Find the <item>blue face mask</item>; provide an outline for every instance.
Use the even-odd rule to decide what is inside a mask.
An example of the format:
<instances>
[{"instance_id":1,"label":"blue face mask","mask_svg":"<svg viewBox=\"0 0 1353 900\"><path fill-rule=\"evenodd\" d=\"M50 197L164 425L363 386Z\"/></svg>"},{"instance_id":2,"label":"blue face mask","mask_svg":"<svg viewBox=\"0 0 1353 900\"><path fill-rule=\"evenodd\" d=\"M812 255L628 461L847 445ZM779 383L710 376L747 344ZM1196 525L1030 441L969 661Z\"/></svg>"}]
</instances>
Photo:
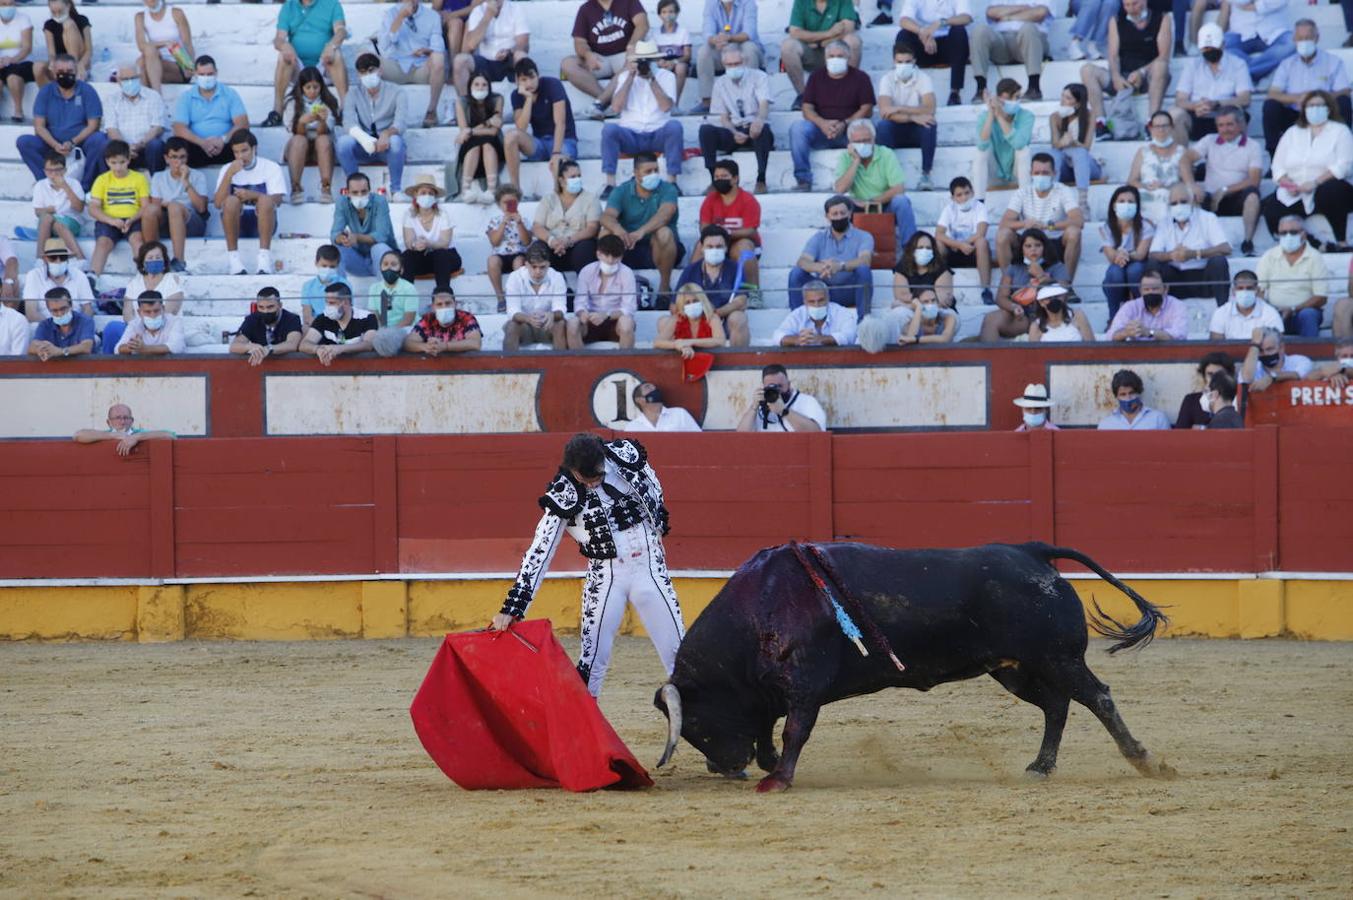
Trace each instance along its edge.
<instances>
[{"instance_id":1,"label":"blue face mask","mask_svg":"<svg viewBox=\"0 0 1353 900\"><path fill-rule=\"evenodd\" d=\"M1002 105L1004 112L1009 116L1015 116L1020 109L1018 101L1012 100L1003 100Z\"/></svg>"},{"instance_id":2,"label":"blue face mask","mask_svg":"<svg viewBox=\"0 0 1353 900\"><path fill-rule=\"evenodd\" d=\"M137 97L141 92L141 83L139 78L130 78L119 81L120 88L123 94L131 98Z\"/></svg>"},{"instance_id":3,"label":"blue face mask","mask_svg":"<svg viewBox=\"0 0 1353 900\"><path fill-rule=\"evenodd\" d=\"M740 81L744 77L745 71L745 67L741 66L731 66L725 68L725 74L734 82Z\"/></svg>"},{"instance_id":4,"label":"blue face mask","mask_svg":"<svg viewBox=\"0 0 1353 900\"><path fill-rule=\"evenodd\" d=\"M317 279L323 284L329 284L334 282L337 278L338 271L337 268L326 266L317 266L316 271Z\"/></svg>"},{"instance_id":5,"label":"blue face mask","mask_svg":"<svg viewBox=\"0 0 1353 900\"><path fill-rule=\"evenodd\" d=\"M209 75L199 75L195 77L196 83L200 90L209 92L214 90L217 85L217 77L215 74Z\"/></svg>"},{"instance_id":6,"label":"blue face mask","mask_svg":"<svg viewBox=\"0 0 1353 900\"><path fill-rule=\"evenodd\" d=\"M150 331L158 331L165 325L165 318L162 314L157 316L142 316L143 325Z\"/></svg>"},{"instance_id":7,"label":"blue face mask","mask_svg":"<svg viewBox=\"0 0 1353 900\"><path fill-rule=\"evenodd\" d=\"M644 176L639 182L641 187L645 190L651 192L656 190L659 186L661 182L661 175L655 172Z\"/></svg>"},{"instance_id":8,"label":"blue face mask","mask_svg":"<svg viewBox=\"0 0 1353 900\"><path fill-rule=\"evenodd\" d=\"M55 325L62 327L70 325L73 320L73 313L71 310L67 310L63 315L55 315L51 317Z\"/></svg>"},{"instance_id":9,"label":"blue face mask","mask_svg":"<svg viewBox=\"0 0 1353 900\"><path fill-rule=\"evenodd\" d=\"M580 194L583 190L583 180L581 176L570 176L566 181L566 190L571 194Z\"/></svg>"},{"instance_id":10,"label":"blue face mask","mask_svg":"<svg viewBox=\"0 0 1353 900\"><path fill-rule=\"evenodd\" d=\"M1124 413L1129 414L1134 413L1140 409L1142 405L1140 396L1135 396L1129 399L1118 399L1119 409Z\"/></svg>"},{"instance_id":11,"label":"blue face mask","mask_svg":"<svg viewBox=\"0 0 1353 900\"><path fill-rule=\"evenodd\" d=\"M1035 190L1039 192L1047 192L1053 187L1053 176L1044 174L1042 175L1032 175L1032 184Z\"/></svg>"},{"instance_id":12,"label":"blue face mask","mask_svg":"<svg viewBox=\"0 0 1353 900\"><path fill-rule=\"evenodd\" d=\"M146 274L155 275L162 274L165 270L165 262L161 259L150 259L145 261L144 267Z\"/></svg>"}]
</instances>

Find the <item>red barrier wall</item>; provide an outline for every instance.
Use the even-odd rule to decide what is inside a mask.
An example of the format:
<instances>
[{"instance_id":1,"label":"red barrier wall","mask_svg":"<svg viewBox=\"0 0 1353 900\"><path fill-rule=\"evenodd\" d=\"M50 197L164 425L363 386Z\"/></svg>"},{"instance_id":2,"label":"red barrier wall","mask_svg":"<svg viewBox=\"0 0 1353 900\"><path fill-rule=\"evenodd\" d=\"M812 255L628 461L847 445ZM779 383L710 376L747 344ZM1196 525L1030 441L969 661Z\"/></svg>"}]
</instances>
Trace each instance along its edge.
<instances>
[{"instance_id":1,"label":"red barrier wall","mask_svg":"<svg viewBox=\"0 0 1353 900\"><path fill-rule=\"evenodd\" d=\"M856 435L650 435L644 440L664 482L673 518L668 560L674 569L733 569L758 549L790 539L847 539L894 546L954 546L996 541L1046 540L1079 548L1114 570L1136 572L1348 571L1353 563L1344 537L1353 500L1347 461L1353 458L1353 432L1345 428L1267 427L1236 432L1118 433L1076 432ZM0 442L0 513L7 525L0 553L0 578L185 577L451 571L493 572L514 569L538 519L537 497L557 466L565 435L194 440L146 443L124 460L110 444ZM581 561L570 545L559 552L559 567L577 570Z\"/></svg>"}]
</instances>

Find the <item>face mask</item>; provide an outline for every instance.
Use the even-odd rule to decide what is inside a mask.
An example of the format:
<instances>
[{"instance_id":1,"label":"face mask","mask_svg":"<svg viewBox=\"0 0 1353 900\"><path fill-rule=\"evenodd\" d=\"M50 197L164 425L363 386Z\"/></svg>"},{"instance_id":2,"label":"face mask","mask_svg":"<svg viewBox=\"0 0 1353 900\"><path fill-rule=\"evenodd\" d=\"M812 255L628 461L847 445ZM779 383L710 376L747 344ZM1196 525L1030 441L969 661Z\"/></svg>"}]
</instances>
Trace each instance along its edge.
<instances>
[{"instance_id":1,"label":"face mask","mask_svg":"<svg viewBox=\"0 0 1353 900\"><path fill-rule=\"evenodd\" d=\"M155 275L162 274L165 270L165 262L161 259L151 259L145 261L144 265L146 274Z\"/></svg>"},{"instance_id":2,"label":"face mask","mask_svg":"<svg viewBox=\"0 0 1353 900\"><path fill-rule=\"evenodd\" d=\"M933 302L931 303L926 303L922 305L921 313L924 320L929 321L935 320L939 314L939 307L938 303Z\"/></svg>"},{"instance_id":3,"label":"face mask","mask_svg":"<svg viewBox=\"0 0 1353 900\"><path fill-rule=\"evenodd\" d=\"M370 194L365 195L349 196L349 200L354 209L358 210L362 210L366 209L370 201Z\"/></svg>"},{"instance_id":4,"label":"face mask","mask_svg":"<svg viewBox=\"0 0 1353 900\"><path fill-rule=\"evenodd\" d=\"M489 90L485 88L473 88L470 92L473 99L477 101L482 101L488 97Z\"/></svg>"},{"instance_id":5,"label":"face mask","mask_svg":"<svg viewBox=\"0 0 1353 900\"><path fill-rule=\"evenodd\" d=\"M1316 41L1304 40L1302 41L1297 41L1295 45L1299 56L1307 60L1316 53L1317 46Z\"/></svg>"},{"instance_id":6,"label":"face mask","mask_svg":"<svg viewBox=\"0 0 1353 900\"><path fill-rule=\"evenodd\" d=\"M58 261L48 261L47 266L48 272L51 277L58 278L66 274L68 267L68 263L64 260Z\"/></svg>"},{"instance_id":7,"label":"face mask","mask_svg":"<svg viewBox=\"0 0 1353 900\"><path fill-rule=\"evenodd\" d=\"M325 316L331 320L336 322L340 320L342 316L342 309L341 305L333 304L325 304Z\"/></svg>"},{"instance_id":8,"label":"face mask","mask_svg":"<svg viewBox=\"0 0 1353 900\"><path fill-rule=\"evenodd\" d=\"M1220 48L1208 48L1201 51L1202 56L1208 63L1215 64L1221 60L1223 52Z\"/></svg>"},{"instance_id":9,"label":"face mask","mask_svg":"<svg viewBox=\"0 0 1353 900\"><path fill-rule=\"evenodd\" d=\"M823 321L827 316L829 308L825 305L820 306L811 306L807 307L807 312L810 318L815 321Z\"/></svg>"},{"instance_id":10,"label":"face mask","mask_svg":"<svg viewBox=\"0 0 1353 900\"><path fill-rule=\"evenodd\" d=\"M17 10L13 7L4 7L0 9L0 21L7 23L13 20L17 12Z\"/></svg>"},{"instance_id":11,"label":"face mask","mask_svg":"<svg viewBox=\"0 0 1353 900\"><path fill-rule=\"evenodd\" d=\"M849 218L842 218L836 219L830 221L830 225L833 231L839 234L843 234L848 231L851 226Z\"/></svg>"},{"instance_id":12,"label":"face mask","mask_svg":"<svg viewBox=\"0 0 1353 900\"><path fill-rule=\"evenodd\" d=\"M969 212L974 208L977 198L973 197L957 204L959 210L963 212Z\"/></svg>"},{"instance_id":13,"label":"face mask","mask_svg":"<svg viewBox=\"0 0 1353 900\"><path fill-rule=\"evenodd\" d=\"M1028 267L1032 266L1036 264L1041 263L1043 257L1031 258L1024 256L1023 261L1025 266Z\"/></svg>"},{"instance_id":14,"label":"face mask","mask_svg":"<svg viewBox=\"0 0 1353 900\"><path fill-rule=\"evenodd\" d=\"M1133 413L1140 409L1142 404L1139 396L1134 396L1127 399L1119 399L1118 404L1121 411L1125 413Z\"/></svg>"},{"instance_id":15,"label":"face mask","mask_svg":"<svg viewBox=\"0 0 1353 900\"><path fill-rule=\"evenodd\" d=\"M373 71L360 75L359 80L362 86L368 90L376 90L379 86L381 82L379 71Z\"/></svg>"},{"instance_id":16,"label":"face mask","mask_svg":"<svg viewBox=\"0 0 1353 900\"><path fill-rule=\"evenodd\" d=\"M122 92L126 97L133 98L139 96L141 89L141 83L139 79L135 78L128 78L120 81L119 85Z\"/></svg>"},{"instance_id":17,"label":"face mask","mask_svg":"<svg viewBox=\"0 0 1353 900\"><path fill-rule=\"evenodd\" d=\"M851 146L861 159L868 159L872 157L874 147L872 143L852 142Z\"/></svg>"},{"instance_id":18,"label":"face mask","mask_svg":"<svg viewBox=\"0 0 1353 900\"><path fill-rule=\"evenodd\" d=\"M1343 369L1353 370L1353 357L1340 357L1338 361Z\"/></svg>"},{"instance_id":19,"label":"face mask","mask_svg":"<svg viewBox=\"0 0 1353 900\"><path fill-rule=\"evenodd\" d=\"M923 266L927 266L934 260L934 250L928 247L917 247L914 252L914 259L917 264Z\"/></svg>"},{"instance_id":20,"label":"face mask","mask_svg":"<svg viewBox=\"0 0 1353 900\"><path fill-rule=\"evenodd\" d=\"M1068 106L1062 105L1057 108L1057 115L1062 118L1068 118L1076 113L1076 108Z\"/></svg>"},{"instance_id":21,"label":"face mask","mask_svg":"<svg viewBox=\"0 0 1353 900\"><path fill-rule=\"evenodd\" d=\"M572 176L566 179L565 186L567 192L574 195L580 194L583 189L583 180L581 176Z\"/></svg>"},{"instance_id":22,"label":"face mask","mask_svg":"<svg viewBox=\"0 0 1353 900\"><path fill-rule=\"evenodd\" d=\"M1235 299L1237 307L1243 310L1251 309L1255 305L1257 296L1256 291L1249 289L1244 290L1235 290Z\"/></svg>"},{"instance_id":23,"label":"face mask","mask_svg":"<svg viewBox=\"0 0 1353 900\"><path fill-rule=\"evenodd\" d=\"M1261 354L1258 358L1259 363L1266 369L1273 369L1277 368L1281 360L1281 353L1274 353L1272 354Z\"/></svg>"},{"instance_id":24,"label":"face mask","mask_svg":"<svg viewBox=\"0 0 1353 900\"><path fill-rule=\"evenodd\" d=\"M1007 116L1015 116L1019 110L1019 103L1015 100L1002 100L1002 107Z\"/></svg>"},{"instance_id":25,"label":"face mask","mask_svg":"<svg viewBox=\"0 0 1353 900\"><path fill-rule=\"evenodd\" d=\"M703 317L703 303L696 301L684 304L683 308L683 312L688 319L697 319Z\"/></svg>"},{"instance_id":26,"label":"face mask","mask_svg":"<svg viewBox=\"0 0 1353 900\"><path fill-rule=\"evenodd\" d=\"M1211 395L1207 392L1203 392L1199 398L1200 406L1203 412L1207 414L1211 414Z\"/></svg>"},{"instance_id":27,"label":"face mask","mask_svg":"<svg viewBox=\"0 0 1353 900\"><path fill-rule=\"evenodd\" d=\"M1309 124L1314 125L1322 125L1328 121L1329 113L1328 107L1323 105L1311 105L1306 108L1306 117Z\"/></svg>"},{"instance_id":28,"label":"face mask","mask_svg":"<svg viewBox=\"0 0 1353 900\"><path fill-rule=\"evenodd\" d=\"M1038 428L1043 426L1047 418L1046 412L1037 412L1025 411L1023 414L1023 420L1027 428Z\"/></svg>"},{"instance_id":29,"label":"face mask","mask_svg":"<svg viewBox=\"0 0 1353 900\"><path fill-rule=\"evenodd\" d=\"M714 247L706 249L704 254L705 260L709 265L716 266L722 265L726 258L726 248L722 247Z\"/></svg>"},{"instance_id":30,"label":"face mask","mask_svg":"<svg viewBox=\"0 0 1353 900\"><path fill-rule=\"evenodd\" d=\"M1171 217L1178 223L1183 223L1188 221L1191 217L1193 209L1191 204L1185 203L1175 203L1170 206Z\"/></svg>"},{"instance_id":31,"label":"face mask","mask_svg":"<svg viewBox=\"0 0 1353 900\"><path fill-rule=\"evenodd\" d=\"M456 308L437 308L434 313L438 323L445 326L451 324L454 320L456 316Z\"/></svg>"},{"instance_id":32,"label":"face mask","mask_svg":"<svg viewBox=\"0 0 1353 900\"><path fill-rule=\"evenodd\" d=\"M1149 310L1157 310L1163 305L1164 295L1153 293L1144 293L1142 298L1145 307Z\"/></svg>"},{"instance_id":33,"label":"face mask","mask_svg":"<svg viewBox=\"0 0 1353 900\"><path fill-rule=\"evenodd\" d=\"M329 284L335 281L337 277L337 268L326 266L319 266L316 270L317 279L323 284Z\"/></svg>"},{"instance_id":34,"label":"face mask","mask_svg":"<svg viewBox=\"0 0 1353 900\"><path fill-rule=\"evenodd\" d=\"M604 274L609 276L617 273L619 268L620 262L607 262L599 259L598 264L600 271Z\"/></svg>"},{"instance_id":35,"label":"face mask","mask_svg":"<svg viewBox=\"0 0 1353 900\"><path fill-rule=\"evenodd\" d=\"M62 327L70 325L73 319L73 312L69 310L67 312L59 316L55 315L51 317L55 325Z\"/></svg>"},{"instance_id":36,"label":"face mask","mask_svg":"<svg viewBox=\"0 0 1353 900\"><path fill-rule=\"evenodd\" d=\"M270 326L276 324L280 319L281 311L279 310L268 312L261 312L260 317L263 323Z\"/></svg>"},{"instance_id":37,"label":"face mask","mask_svg":"<svg viewBox=\"0 0 1353 900\"><path fill-rule=\"evenodd\" d=\"M1115 212L1118 218L1123 221L1133 220L1137 212L1137 203L1124 202L1115 205Z\"/></svg>"},{"instance_id":38,"label":"face mask","mask_svg":"<svg viewBox=\"0 0 1353 900\"><path fill-rule=\"evenodd\" d=\"M429 209L437 203L437 199L435 195L425 194L419 194L416 198L416 203L420 209Z\"/></svg>"},{"instance_id":39,"label":"face mask","mask_svg":"<svg viewBox=\"0 0 1353 900\"><path fill-rule=\"evenodd\" d=\"M1049 191L1053 185L1053 175L1032 175L1032 184L1035 190L1041 193Z\"/></svg>"},{"instance_id":40,"label":"face mask","mask_svg":"<svg viewBox=\"0 0 1353 900\"><path fill-rule=\"evenodd\" d=\"M661 178L660 174L655 172L644 175L640 181L640 186L646 191L651 192L656 190L659 186L661 182Z\"/></svg>"},{"instance_id":41,"label":"face mask","mask_svg":"<svg viewBox=\"0 0 1353 900\"><path fill-rule=\"evenodd\" d=\"M164 0L160 0L160 2L154 4L149 7L149 11L153 14L159 14L165 8L165 4Z\"/></svg>"},{"instance_id":42,"label":"face mask","mask_svg":"<svg viewBox=\"0 0 1353 900\"><path fill-rule=\"evenodd\" d=\"M59 24L63 24L68 21L70 17L68 12L64 12L53 16L53 21Z\"/></svg>"},{"instance_id":43,"label":"face mask","mask_svg":"<svg viewBox=\"0 0 1353 900\"><path fill-rule=\"evenodd\" d=\"M1170 146L1175 142L1172 136L1168 136L1162 139L1151 138L1151 143L1158 148L1166 148Z\"/></svg>"},{"instance_id":44,"label":"face mask","mask_svg":"<svg viewBox=\"0 0 1353 900\"><path fill-rule=\"evenodd\" d=\"M678 17L678 13L669 11L661 14L663 21L667 23L675 23Z\"/></svg>"},{"instance_id":45,"label":"face mask","mask_svg":"<svg viewBox=\"0 0 1353 900\"><path fill-rule=\"evenodd\" d=\"M733 182L729 179L718 179L713 181L712 186L715 191L720 194L725 194L731 191L733 187Z\"/></svg>"},{"instance_id":46,"label":"face mask","mask_svg":"<svg viewBox=\"0 0 1353 900\"><path fill-rule=\"evenodd\" d=\"M63 72L56 75L55 79L60 88L69 89L74 87L77 79L74 73L67 73Z\"/></svg>"},{"instance_id":47,"label":"face mask","mask_svg":"<svg viewBox=\"0 0 1353 900\"><path fill-rule=\"evenodd\" d=\"M381 273L382 280L387 284L393 285L400 279L400 273L398 270L388 269L383 269Z\"/></svg>"},{"instance_id":48,"label":"face mask","mask_svg":"<svg viewBox=\"0 0 1353 900\"><path fill-rule=\"evenodd\" d=\"M145 328L151 331L157 331L163 327L165 322L165 318L162 314L158 316L143 316L142 320Z\"/></svg>"},{"instance_id":49,"label":"face mask","mask_svg":"<svg viewBox=\"0 0 1353 900\"><path fill-rule=\"evenodd\" d=\"M848 65L847 59L839 57L827 58L825 66L827 71L830 75L842 75L847 71Z\"/></svg>"},{"instance_id":50,"label":"face mask","mask_svg":"<svg viewBox=\"0 0 1353 900\"><path fill-rule=\"evenodd\" d=\"M1066 311L1066 305L1064 300L1060 298L1054 298L1049 300L1045 306L1046 311L1050 314L1060 316Z\"/></svg>"},{"instance_id":51,"label":"face mask","mask_svg":"<svg viewBox=\"0 0 1353 900\"><path fill-rule=\"evenodd\" d=\"M1137 15L1129 15L1129 17L1132 21L1139 22L1144 22L1149 18L1150 12L1148 8L1144 7L1141 13Z\"/></svg>"},{"instance_id":52,"label":"face mask","mask_svg":"<svg viewBox=\"0 0 1353 900\"><path fill-rule=\"evenodd\" d=\"M898 78L903 81L910 81L914 75L916 70L916 66L914 62L903 62L895 65L895 73Z\"/></svg>"},{"instance_id":53,"label":"face mask","mask_svg":"<svg viewBox=\"0 0 1353 900\"><path fill-rule=\"evenodd\" d=\"M209 92L214 90L217 85L217 76L213 74L211 75L196 75L196 82L200 90Z\"/></svg>"},{"instance_id":54,"label":"face mask","mask_svg":"<svg viewBox=\"0 0 1353 900\"><path fill-rule=\"evenodd\" d=\"M745 67L741 66L732 66L730 67L726 67L725 72L728 78L735 82L739 81L743 78L745 71Z\"/></svg>"},{"instance_id":55,"label":"face mask","mask_svg":"<svg viewBox=\"0 0 1353 900\"><path fill-rule=\"evenodd\" d=\"M656 388L649 391L642 399L651 404L661 404L663 401L660 389Z\"/></svg>"},{"instance_id":56,"label":"face mask","mask_svg":"<svg viewBox=\"0 0 1353 900\"><path fill-rule=\"evenodd\" d=\"M1304 234L1298 233L1284 233L1279 236L1279 243L1282 250L1291 253L1298 251L1304 243L1305 239Z\"/></svg>"}]
</instances>

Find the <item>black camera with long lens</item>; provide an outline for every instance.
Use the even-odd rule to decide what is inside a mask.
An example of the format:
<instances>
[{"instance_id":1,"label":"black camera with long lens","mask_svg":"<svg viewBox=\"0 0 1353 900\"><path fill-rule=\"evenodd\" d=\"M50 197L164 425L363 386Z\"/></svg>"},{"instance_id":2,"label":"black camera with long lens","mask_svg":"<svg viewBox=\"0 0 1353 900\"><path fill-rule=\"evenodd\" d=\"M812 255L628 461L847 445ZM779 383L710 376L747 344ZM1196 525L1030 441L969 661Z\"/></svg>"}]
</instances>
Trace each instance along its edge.
<instances>
[{"instance_id":1,"label":"black camera with long lens","mask_svg":"<svg viewBox=\"0 0 1353 900\"><path fill-rule=\"evenodd\" d=\"M650 78L652 74L652 62L648 59L641 59L637 61L637 74L643 78Z\"/></svg>"},{"instance_id":2,"label":"black camera with long lens","mask_svg":"<svg viewBox=\"0 0 1353 900\"><path fill-rule=\"evenodd\" d=\"M774 386L767 386L763 388L763 403L768 404L774 403L780 400L782 396L778 387Z\"/></svg>"}]
</instances>

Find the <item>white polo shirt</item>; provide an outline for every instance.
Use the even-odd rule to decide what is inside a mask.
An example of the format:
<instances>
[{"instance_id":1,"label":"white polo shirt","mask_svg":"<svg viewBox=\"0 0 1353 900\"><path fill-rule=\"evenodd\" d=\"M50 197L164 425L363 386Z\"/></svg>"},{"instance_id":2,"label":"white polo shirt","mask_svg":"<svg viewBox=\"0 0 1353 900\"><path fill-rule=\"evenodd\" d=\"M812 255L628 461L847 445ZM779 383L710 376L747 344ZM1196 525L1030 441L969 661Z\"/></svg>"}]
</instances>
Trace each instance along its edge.
<instances>
[{"instance_id":1,"label":"white polo shirt","mask_svg":"<svg viewBox=\"0 0 1353 900\"><path fill-rule=\"evenodd\" d=\"M1254 306L1246 314L1240 310L1233 298L1213 312L1209 327L1209 332L1221 334L1224 340L1251 340L1255 328L1268 327L1283 331L1283 319L1275 308L1261 299L1256 299Z\"/></svg>"},{"instance_id":2,"label":"white polo shirt","mask_svg":"<svg viewBox=\"0 0 1353 900\"><path fill-rule=\"evenodd\" d=\"M495 60L500 52L514 50L517 36L529 35L529 29L525 20L520 14L513 0L501 0L500 10L488 27L475 51L478 56L488 60ZM466 24L467 32L475 29L484 18L486 5L481 3L470 12Z\"/></svg>"},{"instance_id":3,"label":"white polo shirt","mask_svg":"<svg viewBox=\"0 0 1353 900\"><path fill-rule=\"evenodd\" d=\"M688 411L680 407L664 406L659 414L657 424L652 423L645 414L639 411L624 430L628 432L698 432L702 430Z\"/></svg>"},{"instance_id":4,"label":"white polo shirt","mask_svg":"<svg viewBox=\"0 0 1353 900\"><path fill-rule=\"evenodd\" d=\"M1150 253L1167 253L1182 245L1190 250L1203 251L1230 241L1215 214L1196 207L1186 225L1182 227L1169 216L1158 226L1150 246ZM1191 258L1181 262L1170 262L1179 270L1193 270L1205 268L1208 260L1200 258Z\"/></svg>"},{"instance_id":5,"label":"white polo shirt","mask_svg":"<svg viewBox=\"0 0 1353 900\"><path fill-rule=\"evenodd\" d=\"M643 133L656 131L671 120L671 107L666 111L661 110L648 81L639 77L628 93L624 108L617 120L617 124L626 129ZM673 72L654 66L652 71L653 79L675 106L676 99L676 78ZM622 72L616 79L616 91L621 90L631 77L628 72Z\"/></svg>"}]
</instances>

